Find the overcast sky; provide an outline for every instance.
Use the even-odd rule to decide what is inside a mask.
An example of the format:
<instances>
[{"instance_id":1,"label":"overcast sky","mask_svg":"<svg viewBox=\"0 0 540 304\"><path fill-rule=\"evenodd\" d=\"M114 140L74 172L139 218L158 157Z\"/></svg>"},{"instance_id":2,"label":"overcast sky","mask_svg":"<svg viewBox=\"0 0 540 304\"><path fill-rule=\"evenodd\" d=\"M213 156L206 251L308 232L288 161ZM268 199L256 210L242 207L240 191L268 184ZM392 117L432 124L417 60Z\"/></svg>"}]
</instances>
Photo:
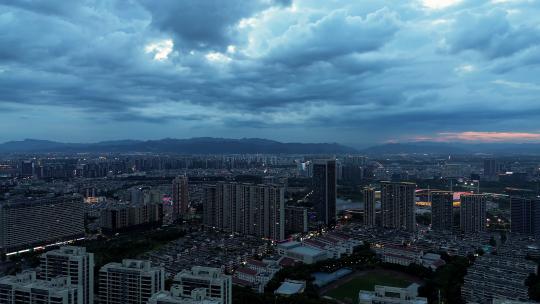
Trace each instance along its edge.
<instances>
[{"instance_id":1,"label":"overcast sky","mask_svg":"<svg viewBox=\"0 0 540 304\"><path fill-rule=\"evenodd\" d=\"M285 141L314 142L336 142L358 146L393 141L540 141L540 0L420 0L416 1L380 0L168 0L0 1L0 141L32 138L84 142L117 139L154 139L168 137L182 138L204 136L240 138L259 137Z\"/></svg>"}]
</instances>

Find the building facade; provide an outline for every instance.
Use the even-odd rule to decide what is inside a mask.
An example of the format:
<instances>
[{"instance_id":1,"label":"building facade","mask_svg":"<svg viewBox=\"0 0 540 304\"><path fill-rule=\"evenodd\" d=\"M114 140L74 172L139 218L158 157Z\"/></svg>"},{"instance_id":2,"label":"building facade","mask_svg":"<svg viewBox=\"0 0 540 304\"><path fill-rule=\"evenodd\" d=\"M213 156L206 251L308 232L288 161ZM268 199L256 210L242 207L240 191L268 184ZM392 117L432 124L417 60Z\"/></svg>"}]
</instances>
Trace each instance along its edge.
<instances>
[{"instance_id":1,"label":"building facade","mask_svg":"<svg viewBox=\"0 0 540 304\"><path fill-rule=\"evenodd\" d=\"M164 214L163 205L160 201L159 203L113 203L100 210L100 226L104 231L111 232L124 231L134 227L148 225L162 225Z\"/></svg>"},{"instance_id":2,"label":"building facade","mask_svg":"<svg viewBox=\"0 0 540 304\"><path fill-rule=\"evenodd\" d=\"M465 194L461 195L460 214L460 225L461 231L468 234L481 232L485 231L486 227L486 196L482 194Z\"/></svg>"},{"instance_id":3,"label":"building facade","mask_svg":"<svg viewBox=\"0 0 540 304\"><path fill-rule=\"evenodd\" d=\"M173 180L172 185L172 191L173 213L173 218L177 219L181 218L187 214L189 209L189 197L188 180L188 176L178 176Z\"/></svg>"},{"instance_id":4,"label":"building facade","mask_svg":"<svg viewBox=\"0 0 540 304\"><path fill-rule=\"evenodd\" d=\"M110 263L103 266L99 271L99 295L100 303L105 304L146 304L152 295L160 291L164 291L164 270L159 267L152 267L149 261L124 259L121 263Z\"/></svg>"},{"instance_id":5,"label":"building facade","mask_svg":"<svg viewBox=\"0 0 540 304\"><path fill-rule=\"evenodd\" d=\"M444 232L442 231L451 232L453 228L453 193L448 191L432 191L431 194L432 220L432 229L435 231Z\"/></svg>"},{"instance_id":6,"label":"building facade","mask_svg":"<svg viewBox=\"0 0 540 304\"><path fill-rule=\"evenodd\" d=\"M382 219L381 223L383 227L411 231L415 231L415 194L416 186L414 183L400 182L385 182L381 182L381 207Z\"/></svg>"},{"instance_id":7,"label":"building facade","mask_svg":"<svg viewBox=\"0 0 540 304\"><path fill-rule=\"evenodd\" d=\"M258 236L274 240L283 240L285 236L285 224L284 187L277 185L259 185L231 182L220 182L215 186L205 186L203 202L203 223L207 226L234 233Z\"/></svg>"},{"instance_id":8,"label":"building facade","mask_svg":"<svg viewBox=\"0 0 540 304\"><path fill-rule=\"evenodd\" d=\"M77 286L82 299L81 304L94 304L94 257L93 253L88 253L84 247L65 246L61 248L49 251L41 255L40 262L40 278L49 281L60 276L68 276L72 285Z\"/></svg>"},{"instance_id":9,"label":"building facade","mask_svg":"<svg viewBox=\"0 0 540 304\"><path fill-rule=\"evenodd\" d=\"M531 198L511 197L511 232L517 234L533 236L538 239L540 239L540 199L536 198Z\"/></svg>"},{"instance_id":10,"label":"building facade","mask_svg":"<svg viewBox=\"0 0 540 304\"><path fill-rule=\"evenodd\" d=\"M368 226L369 227L375 227L376 225L376 206L375 193L375 189L370 187L368 187L363 190L364 208L364 225Z\"/></svg>"},{"instance_id":11,"label":"building facade","mask_svg":"<svg viewBox=\"0 0 540 304\"><path fill-rule=\"evenodd\" d=\"M313 163L313 173L312 182L313 192L311 197L316 211L317 213L318 221L322 224L329 226L335 225L336 221L336 205L337 185L336 160L315 160Z\"/></svg>"},{"instance_id":12,"label":"building facade","mask_svg":"<svg viewBox=\"0 0 540 304\"><path fill-rule=\"evenodd\" d=\"M427 298L418 296L418 292L419 284L414 283L409 286L405 288L394 287L390 286L374 285L374 291L360 290L358 297L358 303L361 304L428 304Z\"/></svg>"},{"instance_id":13,"label":"building facade","mask_svg":"<svg viewBox=\"0 0 540 304\"><path fill-rule=\"evenodd\" d=\"M204 298L211 300L218 301L223 304L232 304L232 276L224 275L221 270L222 269L205 267L195 266L190 270L185 270L177 274L174 278L174 284L178 286L177 295L183 297L191 297L199 290L204 289L205 293Z\"/></svg>"},{"instance_id":14,"label":"building facade","mask_svg":"<svg viewBox=\"0 0 540 304\"><path fill-rule=\"evenodd\" d=\"M72 285L69 277L65 276L55 278L51 280L41 280L37 279L36 271L25 271L14 276L8 276L0 278L0 303L5 304L76 304L83 303L77 287Z\"/></svg>"},{"instance_id":15,"label":"building facade","mask_svg":"<svg viewBox=\"0 0 540 304\"><path fill-rule=\"evenodd\" d=\"M296 233L306 233L308 230L308 212L307 208L303 207L290 206L285 208L284 212L285 216L285 234L288 235Z\"/></svg>"},{"instance_id":16,"label":"building facade","mask_svg":"<svg viewBox=\"0 0 540 304\"><path fill-rule=\"evenodd\" d=\"M472 266L467 269L467 273L464 279L464 284L461 289L462 298L468 303L491 303L492 300L498 298L525 301L529 300L528 289L525 282L531 273L537 273L537 266L534 262L522 259L508 257L489 255L485 255L477 258Z\"/></svg>"},{"instance_id":17,"label":"building facade","mask_svg":"<svg viewBox=\"0 0 540 304\"><path fill-rule=\"evenodd\" d=\"M25 249L35 246L53 243L63 240L69 240L78 238L85 235L84 221L84 205L82 197L78 196L63 196L59 197L35 198L16 198L0 202L0 251L8 252L20 249Z\"/></svg>"}]
</instances>

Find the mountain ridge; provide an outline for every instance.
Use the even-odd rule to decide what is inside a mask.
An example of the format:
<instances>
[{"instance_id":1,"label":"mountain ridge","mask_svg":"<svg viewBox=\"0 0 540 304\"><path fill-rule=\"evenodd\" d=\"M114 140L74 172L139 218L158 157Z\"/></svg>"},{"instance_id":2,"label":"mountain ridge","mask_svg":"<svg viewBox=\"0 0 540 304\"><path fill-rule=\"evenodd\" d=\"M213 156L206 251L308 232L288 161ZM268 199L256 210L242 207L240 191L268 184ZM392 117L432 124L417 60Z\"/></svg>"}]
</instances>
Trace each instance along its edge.
<instances>
[{"instance_id":1,"label":"mountain ridge","mask_svg":"<svg viewBox=\"0 0 540 304\"><path fill-rule=\"evenodd\" d=\"M356 153L356 149L336 143L297 143L291 142L287 143L259 138L242 138L238 139L206 137L196 137L194 138L182 139L166 138L154 140L113 140L90 143L66 143L47 140L33 139L26 139L19 141L10 141L0 144L0 153L52 153L97 152L146 152L163 153L206 154L243 153L248 154L253 153L270 154L274 153L307 154Z\"/></svg>"}]
</instances>

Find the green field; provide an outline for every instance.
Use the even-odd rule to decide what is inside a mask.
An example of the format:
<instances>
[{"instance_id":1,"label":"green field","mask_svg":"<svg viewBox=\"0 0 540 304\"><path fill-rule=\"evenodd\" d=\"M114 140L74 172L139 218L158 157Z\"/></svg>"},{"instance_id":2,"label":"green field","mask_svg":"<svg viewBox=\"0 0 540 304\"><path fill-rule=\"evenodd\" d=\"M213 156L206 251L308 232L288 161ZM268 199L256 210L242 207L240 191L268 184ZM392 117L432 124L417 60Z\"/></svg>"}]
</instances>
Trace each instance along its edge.
<instances>
[{"instance_id":1,"label":"green field","mask_svg":"<svg viewBox=\"0 0 540 304\"><path fill-rule=\"evenodd\" d=\"M349 281L325 294L327 296L347 302L353 301L353 303L357 303L358 294L360 290L374 290L374 285L381 285L397 287L408 287L412 282L402 278L396 277L395 274L380 272L382 273L369 273L362 276L356 277Z\"/></svg>"}]
</instances>

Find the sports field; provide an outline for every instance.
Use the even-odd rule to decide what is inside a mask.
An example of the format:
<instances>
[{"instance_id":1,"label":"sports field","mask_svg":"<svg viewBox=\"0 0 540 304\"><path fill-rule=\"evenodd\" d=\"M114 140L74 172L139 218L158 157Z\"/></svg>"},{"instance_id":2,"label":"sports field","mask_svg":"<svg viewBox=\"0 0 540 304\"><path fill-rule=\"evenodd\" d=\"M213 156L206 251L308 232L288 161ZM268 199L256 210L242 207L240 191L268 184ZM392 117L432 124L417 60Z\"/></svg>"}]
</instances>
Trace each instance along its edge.
<instances>
[{"instance_id":1,"label":"sports field","mask_svg":"<svg viewBox=\"0 0 540 304\"><path fill-rule=\"evenodd\" d=\"M340 300L347 303L357 303L358 294L360 290L374 290L374 285L381 285L397 287L407 287L416 280L408 278L406 275L397 274L394 272L390 272L383 270L374 270L376 271L361 272L348 278L341 282L335 282L338 284L332 284L333 286L326 291L324 295Z\"/></svg>"}]
</instances>

